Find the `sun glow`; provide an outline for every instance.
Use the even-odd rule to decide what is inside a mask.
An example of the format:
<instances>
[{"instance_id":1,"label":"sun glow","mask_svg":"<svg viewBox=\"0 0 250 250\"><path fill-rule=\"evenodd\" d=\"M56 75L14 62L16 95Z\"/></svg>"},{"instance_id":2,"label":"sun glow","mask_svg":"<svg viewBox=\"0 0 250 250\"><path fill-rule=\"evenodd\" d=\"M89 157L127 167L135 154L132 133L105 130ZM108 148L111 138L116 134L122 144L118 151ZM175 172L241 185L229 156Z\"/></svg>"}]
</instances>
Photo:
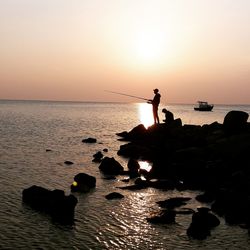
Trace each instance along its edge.
<instances>
[{"instance_id":1,"label":"sun glow","mask_svg":"<svg viewBox=\"0 0 250 250\"><path fill-rule=\"evenodd\" d=\"M138 69L138 67L144 69L149 70L155 69L159 70L170 58L170 53L172 50L170 42L172 42L167 37L167 32L163 30L158 29L154 27L149 27L146 29L136 27L132 32L128 34L127 41L126 45L127 49L126 53L128 57L127 59L130 65Z\"/></svg>"},{"instance_id":2,"label":"sun glow","mask_svg":"<svg viewBox=\"0 0 250 250\"><path fill-rule=\"evenodd\" d=\"M153 116L152 111L152 105L145 103L140 103L138 104L139 106L138 108L139 112L139 116L141 124L143 124L146 128L152 125L153 124L154 124Z\"/></svg>"},{"instance_id":3,"label":"sun glow","mask_svg":"<svg viewBox=\"0 0 250 250\"><path fill-rule=\"evenodd\" d=\"M155 32L145 32L142 31L136 35L134 43L135 43L134 47L137 60L141 60L147 62L154 62L160 60L164 50L165 50L165 46L164 41L165 43L165 38L163 34L159 32L153 31Z\"/></svg>"}]
</instances>

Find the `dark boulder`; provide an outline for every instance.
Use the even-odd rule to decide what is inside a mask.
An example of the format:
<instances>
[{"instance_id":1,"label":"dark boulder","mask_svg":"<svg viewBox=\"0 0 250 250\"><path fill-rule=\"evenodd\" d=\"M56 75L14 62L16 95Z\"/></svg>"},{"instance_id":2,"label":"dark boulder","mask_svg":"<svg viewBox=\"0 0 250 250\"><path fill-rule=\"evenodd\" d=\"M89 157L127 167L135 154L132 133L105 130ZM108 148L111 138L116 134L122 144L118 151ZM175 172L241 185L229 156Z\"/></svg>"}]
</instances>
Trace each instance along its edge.
<instances>
[{"instance_id":1,"label":"dark boulder","mask_svg":"<svg viewBox=\"0 0 250 250\"><path fill-rule=\"evenodd\" d=\"M192 199L189 197L174 197L163 201L158 201L157 203L160 207L164 208L173 209L173 208L182 206L187 204L186 202Z\"/></svg>"},{"instance_id":2,"label":"dark boulder","mask_svg":"<svg viewBox=\"0 0 250 250\"><path fill-rule=\"evenodd\" d=\"M64 164L67 165L72 165L75 164L71 161L65 161Z\"/></svg>"},{"instance_id":3,"label":"dark boulder","mask_svg":"<svg viewBox=\"0 0 250 250\"><path fill-rule=\"evenodd\" d=\"M93 155L94 159L93 158L92 162L96 162L100 163L102 161L103 155L101 151L99 151Z\"/></svg>"},{"instance_id":4,"label":"dark boulder","mask_svg":"<svg viewBox=\"0 0 250 250\"><path fill-rule=\"evenodd\" d=\"M87 174L83 173L79 173L74 177L74 181L72 185L71 186L71 191L74 192L87 192L89 191L96 186L96 178Z\"/></svg>"},{"instance_id":5,"label":"dark boulder","mask_svg":"<svg viewBox=\"0 0 250 250\"><path fill-rule=\"evenodd\" d=\"M153 215L150 217L146 218L147 221L151 223L162 224L166 224L175 223L176 212L173 210L165 210L161 211L158 215Z\"/></svg>"},{"instance_id":6,"label":"dark boulder","mask_svg":"<svg viewBox=\"0 0 250 250\"><path fill-rule=\"evenodd\" d=\"M22 198L23 202L31 206L32 208L42 212L44 212L52 216L52 218L59 222L68 224L72 224L74 220L74 210L77 203L78 202L75 196L71 195L65 197L64 191L60 190L54 190L52 191L39 186L35 185L23 190L22 194Z\"/></svg>"},{"instance_id":7,"label":"dark boulder","mask_svg":"<svg viewBox=\"0 0 250 250\"><path fill-rule=\"evenodd\" d=\"M249 114L243 111L237 111L233 110L233 111L228 112L224 119L223 124L223 126L226 132L229 133L233 133L242 132L242 130L245 130L247 126L247 122L249 115Z\"/></svg>"},{"instance_id":8,"label":"dark boulder","mask_svg":"<svg viewBox=\"0 0 250 250\"><path fill-rule=\"evenodd\" d=\"M187 230L187 235L193 238L202 240L203 239L207 238L206 237L211 235L210 230L215 227L219 225L220 223L219 219L216 216L209 212L210 210L211 209L204 207L200 207L202 208L198 208L198 212L194 213L192 217L192 221L188 229Z\"/></svg>"},{"instance_id":9,"label":"dark boulder","mask_svg":"<svg viewBox=\"0 0 250 250\"><path fill-rule=\"evenodd\" d=\"M109 158L111 157L104 157L104 158L101 163L99 167L100 170L105 174L116 175L121 174L124 170L124 169L120 163L113 158L115 157Z\"/></svg>"},{"instance_id":10,"label":"dark boulder","mask_svg":"<svg viewBox=\"0 0 250 250\"><path fill-rule=\"evenodd\" d=\"M250 201L249 197L249 193L245 190L233 190L224 189L219 192L214 203L213 203L211 207L212 211L216 213L221 216L224 216L226 223L231 224L242 224L246 223L249 219Z\"/></svg>"},{"instance_id":11,"label":"dark boulder","mask_svg":"<svg viewBox=\"0 0 250 250\"><path fill-rule=\"evenodd\" d=\"M148 159L151 159L152 157L152 151L147 145L143 145L134 143L130 143L122 145L121 144L120 148L117 153L120 156L128 157L132 158L137 159L145 157Z\"/></svg>"},{"instance_id":12,"label":"dark boulder","mask_svg":"<svg viewBox=\"0 0 250 250\"><path fill-rule=\"evenodd\" d=\"M117 192L113 192L109 194L104 197L109 200L116 199L120 199L125 197L121 194Z\"/></svg>"},{"instance_id":13,"label":"dark boulder","mask_svg":"<svg viewBox=\"0 0 250 250\"><path fill-rule=\"evenodd\" d=\"M210 191L205 191L204 193L197 195L195 199L200 202L205 203L210 203L214 201L216 197L216 194L214 192Z\"/></svg>"},{"instance_id":14,"label":"dark boulder","mask_svg":"<svg viewBox=\"0 0 250 250\"><path fill-rule=\"evenodd\" d=\"M127 165L130 178L140 177L138 176L140 175L139 172L140 166L137 160L136 160L132 158L130 158Z\"/></svg>"},{"instance_id":15,"label":"dark boulder","mask_svg":"<svg viewBox=\"0 0 250 250\"><path fill-rule=\"evenodd\" d=\"M90 138L83 139L82 142L85 143L95 143L98 141L94 138L88 137Z\"/></svg>"}]
</instances>

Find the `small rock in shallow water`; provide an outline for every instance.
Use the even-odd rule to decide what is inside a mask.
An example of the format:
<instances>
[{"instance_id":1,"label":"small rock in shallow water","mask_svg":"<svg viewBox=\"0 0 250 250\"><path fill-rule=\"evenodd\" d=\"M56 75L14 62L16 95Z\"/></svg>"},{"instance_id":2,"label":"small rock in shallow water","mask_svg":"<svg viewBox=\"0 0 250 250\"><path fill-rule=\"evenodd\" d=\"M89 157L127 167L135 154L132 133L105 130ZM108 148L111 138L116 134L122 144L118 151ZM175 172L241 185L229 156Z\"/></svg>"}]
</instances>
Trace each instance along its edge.
<instances>
[{"instance_id":1,"label":"small rock in shallow water","mask_svg":"<svg viewBox=\"0 0 250 250\"><path fill-rule=\"evenodd\" d=\"M125 197L121 194L117 192L113 192L109 194L104 197L109 200L114 199L120 199Z\"/></svg>"},{"instance_id":2,"label":"small rock in shallow water","mask_svg":"<svg viewBox=\"0 0 250 250\"><path fill-rule=\"evenodd\" d=\"M98 141L94 138L90 138L92 137L85 139L82 140L82 142L87 143L95 143Z\"/></svg>"},{"instance_id":3,"label":"small rock in shallow water","mask_svg":"<svg viewBox=\"0 0 250 250\"><path fill-rule=\"evenodd\" d=\"M69 165L75 164L71 161L65 161L64 164Z\"/></svg>"}]
</instances>

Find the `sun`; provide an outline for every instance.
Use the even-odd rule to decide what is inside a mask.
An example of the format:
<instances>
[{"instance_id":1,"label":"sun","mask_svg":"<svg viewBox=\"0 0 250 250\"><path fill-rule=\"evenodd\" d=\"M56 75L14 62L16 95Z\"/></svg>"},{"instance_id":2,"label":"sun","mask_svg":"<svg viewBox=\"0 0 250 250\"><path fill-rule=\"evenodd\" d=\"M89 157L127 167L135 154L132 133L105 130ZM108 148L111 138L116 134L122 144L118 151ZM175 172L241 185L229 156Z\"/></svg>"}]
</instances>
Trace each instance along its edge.
<instances>
[{"instance_id":1,"label":"sun","mask_svg":"<svg viewBox=\"0 0 250 250\"><path fill-rule=\"evenodd\" d=\"M135 35L134 40L134 48L135 58L139 61L147 63L150 62L155 62L161 59L165 53L166 47L166 40L164 34L158 31L141 31Z\"/></svg>"}]
</instances>

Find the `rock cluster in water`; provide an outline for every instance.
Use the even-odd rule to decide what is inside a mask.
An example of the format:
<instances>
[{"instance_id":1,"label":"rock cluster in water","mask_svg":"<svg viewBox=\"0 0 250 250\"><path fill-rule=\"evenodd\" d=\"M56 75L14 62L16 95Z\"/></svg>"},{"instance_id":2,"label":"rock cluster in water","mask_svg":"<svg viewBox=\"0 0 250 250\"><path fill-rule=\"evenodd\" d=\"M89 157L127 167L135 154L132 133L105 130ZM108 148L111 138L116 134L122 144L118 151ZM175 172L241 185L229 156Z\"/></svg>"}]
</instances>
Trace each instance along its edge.
<instances>
[{"instance_id":1,"label":"rock cluster in water","mask_svg":"<svg viewBox=\"0 0 250 250\"><path fill-rule=\"evenodd\" d=\"M216 122L202 126L196 125L183 125L179 118L172 122L161 124L155 124L147 129L141 124L134 128L129 132L123 132L116 134L124 141L128 141L128 143L120 146L118 155L134 159L140 159L150 161L153 163L152 169L148 174L143 184L145 186L153 186L152 179L158 178L157 184L162 188L168 189L191 190L201 190L204 192L196 198L198 201L210 203L212 212L225 218L226 223L231 224L244 224L248 229L250 226L250 158L250 123L247 122L248 118L248 113L241 111L231 111L225 116L223 124ZM211 227L207 227L202 235L197 235L195 231L201 232L199 219L202 225L206 224L202 221L199 210L198 214L194 214L193 221L187 233L194 238L205 238L210 232ZM210 213L206 213L204 208L202 215L210 216Z\"/></svg>"},{"instance_id":2,"label":"rock cluster in water","mask_svg":"<svg viewBox=\"0 0 250 250\"><path fill-rule=\"evenodd\" d=\"M216 122L204 125L182 125L181 119L166 119L166 123L153 125L147 129L141 124L137 126L128 132L125 131L117 134L121 140L128 143L121 145L117 155L129 158L127 166L128 170L124 170L123 166L113 158L105 157L99 150L94 156L93 162L100 163L99 168L101 173L112 179L117 175L125 175L134 180L134 185L120 187L121 189L136 190L151 187L166 190L199 190L203 192L195 198L200 202L207 203L207 207L199 208L197 212L186 208L179 208L187 203L191 199L187 197L177 197L157 202L162 211L147 218L148 223L175 223L175 214L193 214L191 223L187 230L187 235L197 239L204 239L209 236L212 229L219 225L219 220L215 215L223 217L228 224L240 224L250 229L250 156L250 123L247 122L248 114L242 111L231 111L225 116L223 124ZM23 191L23 201L35 208L49 213L55 216L69 213L71 216L77 201L73 194L66 198L63 191L50 191L34 186ZM87 192L96 186L96 178L84 173L80 173L74 177L74 181L71 187L71 192ZM152 163L152 168L149 172L140 170L138 160L148 161ZM117 199L124 198L122 194L114 192L104 196L108 199ZM81 141L89 143L96 143L96 138L88 138ZM69 204L64 201L70 199ZM107 148L103 152L108 152ZM144 178L140 178L142 174Z\"/></svg>"}]
</instances>

